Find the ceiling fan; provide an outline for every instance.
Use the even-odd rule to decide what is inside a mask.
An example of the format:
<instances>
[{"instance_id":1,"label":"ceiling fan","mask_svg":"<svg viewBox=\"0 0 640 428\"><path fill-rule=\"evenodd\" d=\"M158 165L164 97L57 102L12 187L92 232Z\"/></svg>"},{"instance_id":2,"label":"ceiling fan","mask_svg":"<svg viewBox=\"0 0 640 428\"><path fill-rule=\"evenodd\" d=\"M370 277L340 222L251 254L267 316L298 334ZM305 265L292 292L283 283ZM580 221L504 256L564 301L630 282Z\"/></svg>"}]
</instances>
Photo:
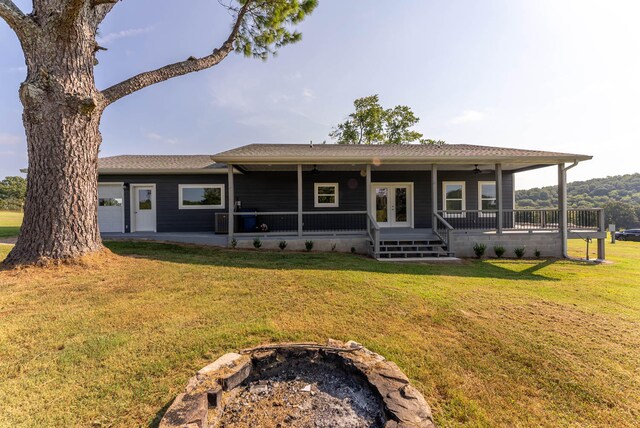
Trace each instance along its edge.
<instances>
[{"instance_id":1,"label":"ceiling fan","mask_svg":"<svg viewBox=\"0 0 640 428\"><path fill-rule=\"evenodd\" d=\"M473 169L473 173L476 174L476 175L481 173L482 171L479 169L478 164L475 164L475 168Z\"/></svg>"}]
</instances>

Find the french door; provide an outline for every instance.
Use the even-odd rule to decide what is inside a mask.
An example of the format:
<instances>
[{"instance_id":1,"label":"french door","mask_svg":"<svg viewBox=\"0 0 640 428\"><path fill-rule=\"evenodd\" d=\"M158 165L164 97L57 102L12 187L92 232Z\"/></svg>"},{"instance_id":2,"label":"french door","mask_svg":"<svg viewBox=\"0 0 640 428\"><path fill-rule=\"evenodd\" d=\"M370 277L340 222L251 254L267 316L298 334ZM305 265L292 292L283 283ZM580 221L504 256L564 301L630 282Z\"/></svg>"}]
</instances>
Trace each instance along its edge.
<instances>
[{"instance_id":1,"label":"french door","mask_svg":"<svg viewBox=\"0 0 640 428\"><path fill-rule=\"evenodd\" d=\"M377 222L380 227L413 227L413 187L412 183L380 183L376 184L372 184L372 211Z\"/></svg>"}]
</instances>

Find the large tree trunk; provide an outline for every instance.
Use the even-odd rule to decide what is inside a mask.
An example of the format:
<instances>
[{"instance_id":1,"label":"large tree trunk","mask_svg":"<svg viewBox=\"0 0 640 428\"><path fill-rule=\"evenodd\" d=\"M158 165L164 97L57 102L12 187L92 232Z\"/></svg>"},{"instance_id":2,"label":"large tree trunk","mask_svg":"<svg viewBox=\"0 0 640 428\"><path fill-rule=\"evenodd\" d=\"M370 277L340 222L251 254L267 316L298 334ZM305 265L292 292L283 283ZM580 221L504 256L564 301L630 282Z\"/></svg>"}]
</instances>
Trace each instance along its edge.
<instances>
[{"instance_id":1,"label":"large tree trunk","mask_svg":"<svg viewBox=\"0 0 640 428\"><path fill-rule=\"evenodd\" d=\"M9 265L38 264L74 259L103 249L97 225L97 162L100 143L99 122L105 104L104 98L95 87L93 75L95 41L91 29L80 22L78 26L55 38L43 32L34 42L24 46L28 72L27 80L20 87L20 98L24 108L23 119L26 132L29 159L24 220L17 243L3 263Z\"/></svg>"},{"instance_id":2,"label":"large tree trunk","mask_svg":"<svg viewBox=\"0 0 640 428\"><path fill-rule=\"evenodd\" d=\"M95 42L96 29L119 0L32 0L33 11L27 15L11 0L0 0L0 16L15 32L22 46L28 70L27 80L20 87L20 98L24 108L23 119L26 131L29 157L27 192L24 220L17 243L4 262L5 265L36 264L70 260L103 250L97 224L97 160L100 143L99 122L104 108L121 98L144 88L169 79L213 67L235 50L264 59L277 48L298 41L301 35L288 27L298 23L316 7L316 0L272 0L262 1L246 0L232 1L224 7L237 16L227 39L211 53L199 58L193 57L136 75L101 91L96 90L93 72L95 52L100 49Z\"/></svg>"}]
</instances>

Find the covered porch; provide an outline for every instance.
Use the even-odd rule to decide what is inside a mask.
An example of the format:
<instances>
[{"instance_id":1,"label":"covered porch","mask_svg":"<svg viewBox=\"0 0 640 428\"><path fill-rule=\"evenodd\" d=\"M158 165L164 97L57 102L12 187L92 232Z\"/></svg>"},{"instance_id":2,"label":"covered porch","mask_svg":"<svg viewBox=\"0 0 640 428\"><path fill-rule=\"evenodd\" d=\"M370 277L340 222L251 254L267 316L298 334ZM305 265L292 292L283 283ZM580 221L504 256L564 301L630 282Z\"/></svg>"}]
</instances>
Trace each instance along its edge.
<instances>
[{"instance_id":1,"label":"covered porch","mask_svg":"<svg viewBox=\"0 0 640 428\"><path fill-rule=\"evenodd\" d=\"M342 240L365 239L368 254L378 258L383 256L390 242L396 241L397 249L406 247L417 248L419 243L428 243L424 254L453 255L467 255L474 242L481 242L541 247L552 256L566 255L566 240L571 238L598 239L599 258L604 259L604 240L606 236L602 209L566 209L566 167L564 163L557 164L559 195L559 208L545 210L515 209L513 196L514 174L521 171L550 165L524 165L512 162L489 164L452 163L410 164L385 164L378 162L351 164L325 162L310 164L228 164L228 211L215 214L215 230L217 234L226 234L229 242L234 239L240 242L257 238L265 240ZM281 187L270 192L237 184L256 176L279 173ZM459 192L462 203L458 203L455 197ZM493 183L493 187L484 187L483 183ZM466 209L475 206L479 209Z\"/></svg>"}]
</instances>

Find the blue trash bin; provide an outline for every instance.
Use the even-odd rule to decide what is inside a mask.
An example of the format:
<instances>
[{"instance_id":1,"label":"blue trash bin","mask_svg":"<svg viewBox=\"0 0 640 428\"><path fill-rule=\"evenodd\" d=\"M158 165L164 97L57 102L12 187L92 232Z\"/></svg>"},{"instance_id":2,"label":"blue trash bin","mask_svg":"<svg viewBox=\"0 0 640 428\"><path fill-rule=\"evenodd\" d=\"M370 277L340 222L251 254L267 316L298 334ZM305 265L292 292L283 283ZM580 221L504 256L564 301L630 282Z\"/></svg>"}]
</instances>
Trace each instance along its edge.
<instances>
[{"instance_id":1,"label":"blue trash bin","mask_svg":"<svg viewBox=\"0 0 640 428\"><path fill-rule=\"evenodd\" d=\"M240 215L240 227L242 232L254 232L257 227L257 216L254 210L245 209L240 211L242 213L246 213Z\"/></svg>"}]
</instances>

